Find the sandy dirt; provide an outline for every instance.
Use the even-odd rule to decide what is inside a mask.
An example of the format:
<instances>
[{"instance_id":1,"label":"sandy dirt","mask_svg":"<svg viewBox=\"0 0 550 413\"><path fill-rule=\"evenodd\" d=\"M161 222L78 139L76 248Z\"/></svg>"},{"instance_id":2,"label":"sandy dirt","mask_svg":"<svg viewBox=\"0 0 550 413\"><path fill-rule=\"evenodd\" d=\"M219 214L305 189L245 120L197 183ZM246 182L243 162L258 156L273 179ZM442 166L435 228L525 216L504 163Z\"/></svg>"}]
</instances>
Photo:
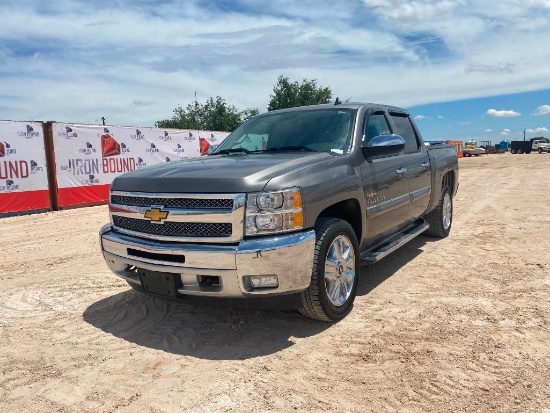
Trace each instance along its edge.
<instances>
[{"instance_id":1,"label":"sandy dirt","mask_svg":"<svg viewBox=\"0 0 550 413\"><path fill-rule=\"evenodd\" d=\"M219 308L210 305L167 302L137 293L108 271L98 248L98 230L108 218L106 206L0 219L0 412L160 412L321 411L352 412L485 411L550 412L550 191L550 154L511 155L507 154L460 159L460 183L451 235L442 241L422 236L376 265L364 266L353 311L345 320L335 324L315 322L295 313Z\"/></svg>"}]
</instances>

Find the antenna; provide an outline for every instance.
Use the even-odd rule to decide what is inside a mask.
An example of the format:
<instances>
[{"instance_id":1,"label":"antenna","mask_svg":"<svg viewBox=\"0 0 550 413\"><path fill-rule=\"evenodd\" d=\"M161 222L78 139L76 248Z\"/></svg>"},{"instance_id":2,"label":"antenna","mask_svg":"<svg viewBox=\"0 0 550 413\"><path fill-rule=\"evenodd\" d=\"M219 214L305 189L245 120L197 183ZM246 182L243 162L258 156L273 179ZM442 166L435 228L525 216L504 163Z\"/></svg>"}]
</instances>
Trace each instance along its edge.
<instances>
[{"instance_id":1,"label":"antenna","mask_svg":"<svg viewBox=\"0 0 550 413\"><path fill-rule=\"evenodd\" d=\"M337 96L336 99L334 103L334 105L340 105L342 103Z\"/></svg>"},{"instance_id":2,"label":"antenna","mask_svg":"<svg viewBox=\"0 0 550 413\"><path fill-rule=\"evenodd\" d=\"M349 103L352 97L351 96L347 99L346 99L344 103Z\"/></svg>"}]
</instances>

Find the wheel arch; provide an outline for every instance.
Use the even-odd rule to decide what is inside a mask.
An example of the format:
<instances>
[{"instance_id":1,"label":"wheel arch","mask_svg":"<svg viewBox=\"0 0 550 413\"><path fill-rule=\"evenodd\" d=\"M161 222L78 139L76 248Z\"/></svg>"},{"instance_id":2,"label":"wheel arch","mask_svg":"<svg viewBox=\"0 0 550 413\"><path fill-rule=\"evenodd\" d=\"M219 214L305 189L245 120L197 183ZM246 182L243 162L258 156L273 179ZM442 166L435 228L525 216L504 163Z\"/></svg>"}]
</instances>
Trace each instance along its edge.
<instances>
[{"instance_id":1,"label":"wheel arch","mask_svg":"<svg viewBox=\"0 0 550 413\"><path fill-rule=\"evenodd\" d=\"M443 176L442 181L441 190L445 186L449 187L451 191L451 196L452 194L453 198L457 190L456 183L457 183L456 178L456 171L452 170L453 171L449 171Z\"/></svg>"},{"instance_id":2,"label":"wheel arch","mask_svg":"<svg viewBox=\"0 0 550 413\"><path fill-rule=\"evenodd\" d=\"M349 223L356 234L357 240L361 241L362 231L362 216L360 202L356 198L351 198L336 203L322 210L317 217L317 221L320 218L336 218L341 219Z\"/></svg>"}]
</instances>

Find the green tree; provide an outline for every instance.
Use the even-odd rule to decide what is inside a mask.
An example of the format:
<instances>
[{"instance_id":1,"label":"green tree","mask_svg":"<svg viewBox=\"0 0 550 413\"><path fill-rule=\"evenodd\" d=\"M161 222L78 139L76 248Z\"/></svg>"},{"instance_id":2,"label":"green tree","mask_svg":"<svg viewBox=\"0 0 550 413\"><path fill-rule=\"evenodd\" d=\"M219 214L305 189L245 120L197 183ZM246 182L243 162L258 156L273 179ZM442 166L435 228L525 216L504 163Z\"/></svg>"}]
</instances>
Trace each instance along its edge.
<instances>
[{"instance_id":1,"label":"green tree","mask_svg":"<svg viewBox=\"0 0 550 413\"><path fill-rule=\"evenodd\" d=\"M542 136L538 136L540 137L536 137L533 139L537 139L543 142L550 143L550 140L549 139Z\"/></svg>"},{"instance_id":2,"label":"green tree","mask_svg":"<svg viewBox=\"0 0 550 413\"><path fill-rule=\"evenodd\" d=\"M215 99L211 97L203 104L199 103L198 101L188 104L186 108L179 106L174 109L174 114L172 118L155 122L155 126L161 128L167 128L220 131L232 131L245 121L251 117L259 114L259 110L255 108L250 108L240 111L234 106L228 104L218 95Z\"/></svg>"},{"instance_id":3,"label":"green tree","mask_svg":"<svg viewBox=\"0 0 550 413\"><path fill-rule=\"evenodd\" d=\"M289 78L282 75L279 75L277 83L274 87L268 106L268 111L299 106L329 103L332 97L332 91L330 87L324 87L318 86L315 79L311 80L303 79L301 85L298 81L290 82Z\"/></svg>"}]
</instances>

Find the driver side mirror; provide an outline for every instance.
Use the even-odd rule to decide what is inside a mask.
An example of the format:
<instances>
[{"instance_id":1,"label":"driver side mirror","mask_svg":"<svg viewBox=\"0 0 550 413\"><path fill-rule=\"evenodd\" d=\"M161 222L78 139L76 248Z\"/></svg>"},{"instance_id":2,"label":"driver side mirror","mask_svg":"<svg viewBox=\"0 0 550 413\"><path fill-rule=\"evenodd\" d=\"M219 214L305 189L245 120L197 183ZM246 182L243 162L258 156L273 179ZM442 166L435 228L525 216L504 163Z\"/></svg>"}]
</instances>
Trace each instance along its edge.
<instances>
[{"instance_id":1,"label":"driver side mirror","mask_svg":"<svg viewBox=\"0 0 550 413\"><path fill-rule=\"evenodd\" d=\"M403 151L405 147L405 141L402 137L398 135L393 134L391 135L380 135L373 138L367 143L362 145L362 151L365 157L369 157L383 155L387 155L396 154Z\"/></svg>"}]
</instances>

